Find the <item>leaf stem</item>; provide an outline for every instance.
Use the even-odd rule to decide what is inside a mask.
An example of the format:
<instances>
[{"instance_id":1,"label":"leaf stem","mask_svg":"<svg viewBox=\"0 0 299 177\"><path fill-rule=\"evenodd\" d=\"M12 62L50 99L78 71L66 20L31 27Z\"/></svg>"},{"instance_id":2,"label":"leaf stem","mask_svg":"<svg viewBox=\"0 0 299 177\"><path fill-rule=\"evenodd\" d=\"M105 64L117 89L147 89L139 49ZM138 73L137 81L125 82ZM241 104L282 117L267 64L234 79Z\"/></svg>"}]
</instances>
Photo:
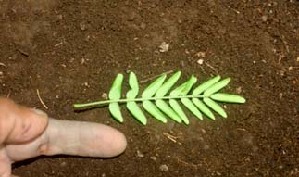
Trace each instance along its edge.
<instances>
[{"instance_id":1,"label":"leaf stem","mask_svg":"<svg viewBox=\"0 0 299 177\"><path fill-rule=\"evenodd\" d=\"M177 99L186 98L203 98L207 96L201 95L181 95L179 96L170 96L156 97L142 98L126 99L108 100L99 101L87 103L81 104L74 104L73 107L76 108L84 108L95 107L105 105L112 103L119 103L136 102L140 102L148 100L148 101L157 100Z\"/></svg>"}]
</instances>

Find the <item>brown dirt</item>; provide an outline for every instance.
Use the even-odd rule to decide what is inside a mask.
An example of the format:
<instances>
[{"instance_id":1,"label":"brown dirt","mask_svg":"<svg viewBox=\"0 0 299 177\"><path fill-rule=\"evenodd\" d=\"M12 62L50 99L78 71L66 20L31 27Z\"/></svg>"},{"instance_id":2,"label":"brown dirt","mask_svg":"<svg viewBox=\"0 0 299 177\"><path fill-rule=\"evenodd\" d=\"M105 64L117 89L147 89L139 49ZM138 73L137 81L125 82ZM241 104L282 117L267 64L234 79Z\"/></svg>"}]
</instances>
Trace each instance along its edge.
<instances>
[{"instance_id":1,"label":"brown dirt","mask_svg":"<svg viewBox=\"0 0 299 177\"><path fill-rule=\"evenodd\" d=\"M128 148L124 154L114 159L98 159L67 157L61 156L53 158L40 158L17 164L12 172L23 177L72 176L141 176L145 177L154 176L299 176L299 44L299 2L294 0L252 1L233 0L229 1L211 0L206 1L186 0L169 1L165 0L121 1L29 0L1 0L0 5L0 47L1 95L8 95L20 103L44 109L53 117L58 119L85 120L104 123L117 128L127 136ZM229 118L225 120L219 118L215 121L208 120L198 121L190 115L191 125L187 126L170 121L167 125L149 118L148 125L142 126L125 111L125 122L120 124L113 120L106 109L94 109L78 113L72 108L72 103L97 100L108 90L112 81L117 73L124 73L128 70L134 70L142 81L169 70L182 70L185 79L193 73L202 81L208 77L217 74L234 78L227 91L232 92L239 90L248 99L245 105L227 105ZM169 52L161 53L158 46L163 42L169 43ZM206 52L203 65L196 63L200 57L197 52ZM48 109L43 108L36 93L37 88ZM166 135L167 133L177 137L176 142L171 141ZM161 165L168 167L168 171L160 170Z\"/></svg>"}]
</instances>

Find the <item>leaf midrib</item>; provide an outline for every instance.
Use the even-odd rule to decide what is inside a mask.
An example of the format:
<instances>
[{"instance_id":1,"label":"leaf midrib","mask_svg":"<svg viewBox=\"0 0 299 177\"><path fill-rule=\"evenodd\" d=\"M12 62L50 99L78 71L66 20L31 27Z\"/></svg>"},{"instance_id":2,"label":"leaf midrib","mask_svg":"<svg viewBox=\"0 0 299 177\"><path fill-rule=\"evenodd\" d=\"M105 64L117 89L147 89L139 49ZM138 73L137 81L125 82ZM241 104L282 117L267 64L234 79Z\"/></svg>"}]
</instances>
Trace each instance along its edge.
<instances>
[{"instance_id":1,"label":"leaf midrib","mask_svg":"<svg viewBox=\"0 0 299 177\"><path fill-rule=\"evenodd\" d=\"M99 101L87 103L81 104L74 104L73 107L76 108L84 108L98 106L104 105L112 103L119 103L136 102L148 101L161 100L179 99L184 98L201 98L208 97L210 96L200 95L180 95L176 96L171 96L155 97L151 97L145 98L141 97L132 99L126 99L128 98L123 99L119 99L109 100Z\"/></svg>"}]
</instances>

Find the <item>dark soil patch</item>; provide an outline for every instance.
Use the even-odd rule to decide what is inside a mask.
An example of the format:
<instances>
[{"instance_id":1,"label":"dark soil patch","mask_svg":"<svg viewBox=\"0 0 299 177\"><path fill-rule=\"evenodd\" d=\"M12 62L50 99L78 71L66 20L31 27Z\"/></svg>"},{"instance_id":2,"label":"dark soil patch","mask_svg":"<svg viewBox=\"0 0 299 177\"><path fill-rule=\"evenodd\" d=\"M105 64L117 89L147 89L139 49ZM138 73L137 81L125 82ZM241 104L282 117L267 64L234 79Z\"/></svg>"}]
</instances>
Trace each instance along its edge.
<instances>
[{"instance_id":1,"label":"dark soil patch","mask_svg":"<svg viewBox=\"0 0 299 177\"><path fill-rule=\"evenodd\" d=\"M254 1L242 1L238 0L224 1L213 0L203 1L190 0L164 1L119 1L31 0L27 1L17 0L0 1L0 22L1 26L0 41L0 71L1 95L8 95L20 103L44 109L37 96L37 88L47 107L48 114L58 119L82 120L105 123L117 128L127 136L128 147L125 153L117 158L105 160L99 159L65 157L41 158L19 164L12 172L23 177L38 176L108 176L272 176L299 176L299 57L299 2L294 0ZM195 73L200 82L212 75L218 74L234 79L226 91L235 93L237 88L248 99L245 105L228 105L227 110L229 117L226 121L218 117L216 121L207 120L199 121L190 115L191 125L187 126L170 121L166 125L149 118L148 125L142 126L125 111L125 122L120 124L111 119L106 109L97 109L76 113L72 107L72 103L96 100L106 92L117 73L124 73L128 70L133 70L143 80L170 70L182 70L184 79ZM160 53L158 46L163 42L169 43L169 52ZM201 66L196 62L200 58L197 52L205 52L204 62ZM178 137L175 142L168 139L165 133Z\"/></svg>"}]
</instances>

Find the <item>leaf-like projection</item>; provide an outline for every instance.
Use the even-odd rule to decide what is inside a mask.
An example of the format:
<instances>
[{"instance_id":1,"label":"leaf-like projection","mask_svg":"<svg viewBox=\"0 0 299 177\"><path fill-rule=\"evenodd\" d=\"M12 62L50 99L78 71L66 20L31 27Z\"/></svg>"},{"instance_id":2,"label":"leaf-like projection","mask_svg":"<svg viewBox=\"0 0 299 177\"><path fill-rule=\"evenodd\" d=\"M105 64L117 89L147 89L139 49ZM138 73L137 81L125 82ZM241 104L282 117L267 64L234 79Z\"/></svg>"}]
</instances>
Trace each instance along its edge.
<instances>
[{"instance_id":1,"label":"leaf-like projection","mask_svg":"<svg viewBox=\"0 0 299 177\"><path fill-rule=\"evenodd\" d=\"M213 120L215 120L215 116L214 115L210 110L202 101L197 98L193 98L192 100L194 104L195 105L208 117Z\"/></svg>"},{"instance_id":2,"label":"leaf-like projection","mask_svg":"<svg viewBox=\"0 0 299 177\"><path fill-rule=\"evenodd\" d=\"M181 71L178 71L174 74L163 84L162 85L157 91L156 94L157 97L161 97L166 95L169 91L172 86L178 81L181 75Z\"/></svg>"},{"instance_id":3,"label":"leaf-like projection","mask_svg":"<svg viewBox=\"0 0 299 177\"><path fill-rule=\"evenodd\" d=\"M189 98L182 98L181 100L184 106L186 106L198 119L203 120L203 118L201 112L197 109Z\"/></svg>"},{"instance_id":4,"label":"leaf-like projection","mask_svg":"<svg viewBox=\"0 0 299 177\"><path fill-rule=\"evenodd\" d=\"M142 110L135 102L128 102L127 105L127 107L130 111L134 118L138 120L144 125L146 125L147 120L146 119Z\"/></svg>"},{"instance_id":5,"label":"leaf-like projection","mask_svg":"<svg viewBox=\"0 0 299 177\"><path fill-rule=\"evenodd\" d=\"M185 95L187 95L189 93L192 88L193 84L197 81L196 77L192 76L191 76L189 80L183 83L172 91L170 92L170 96Z\"/></svg>"},{"instance_id":6,"label":"leaf-like projection","mask_svg":"<svg viewBox=\"0 0 299 177\"><path fill-rule=\"evenodd\" d=\"M201 84L193 90L193 95L199 95L205 91L214 84L218 82L220 80L220 76L217 76Z\"/></svg>"},{"instance_id":7,"label":"leaf-like projection","mask_svg":"<svg viewBox=\"0 0 299 177\"><path fill-rule=\"evenodd\" d=\"M183 122L189 125L189 121L182 108L180 102L191 111L194 116L200 119L204 119L202 113L212 120L215 120L215 116L212 111L216 112L222 117L227 118L227 114L223 108L217 102L228 103L245 103L245 98L239 95L228 94L224 93L219 93L220 90L229 84L230 78L220 80L220 76L214 77L200 84L192 90L193 85L198 81L193 75L188 81L184 82L170 91L170 90L178 81L181 75L180 71L174 73L166 82L167 75L163 74L156 79L147 86L140 97L138 97L139 91L139 84L136 75L132 72L130 74L129 81L130 89L127 93L125 98L121 99L121 87L124 75L118 74L109 92L108 100L94 102L83 104L74 104L74 108L87 108L109 104L109 111L116 120L122 122L123 120L120 109L119 104L126 103L128 109L136 120L138 120L145 125L147 121L142 110L145 110L156 119L165 123L170 118L178 122ZM143 109L139 107L137 103L142 103Z\"/></svg>"},{"instance_id":8,"label":"leaf-like projection","mask_svg":"<svg viewBox=\"0 0 299 177\"><path fill-rule=\"evenodd\" d=\"M207 105L207 106L211 108L224 118L227 118L227 115L224 109L217 104L216 102L209 98L205 98L203 99L204 101Z\"/></svg>"},{"instance_id":9,"label":"leaf-like projection","mask_svg":"<svg viewBox=\"0 0 299 177\"><path fill-rule=\"evenodd\" d=\"M159 77L147 87L145 89L142 95L142 98L149 98L156 94L156 93L163 83L167 77L167 75L165 74L163 74ZM144 102L143 100L143 105L144 109L148 112L155 118L165 123L166 121L167 123L167 117L151 102L147 100L145 100Z\"/></svg>"},{"instance_id":10,"label":"leaf-like projection","mask_svg":"<svg viewBox=\"0 0 299 177\"><path fill-rule=\"evenodd\" d=\"M142 95L143 98L148 98L154 96L157 91L163 83L165 80L167 76L166 74L163 74L159 77L147 87L146 88L143 92Z\"/></svg>"},{"instance_id":11,"label":"leaf-like projection","mask_svg":"<svg viewBox=\"0 0 299 177\"><path fill-rule=\"evenodd\" d=\"M174 74L165 82L162 85L157 91L156 93L156 97L162 97L166 95L169 91L172 86L177 82L181 75L181 72L179 71ZM162 111L168 116L172 119L178 122L181 122L181 119L179 115L163 100L156 100L156 104L158 108Z\"/></svg>"},{"instance_id":12,"label":"leaf-like projection","mask_svg":"<svg viewBox=\"0 0 299 177\"><path fill-rule=\"evenodd\" d=\"M166 114L170 118L178 122L181 122L181 119L175 111L170 107L168 105L164 100L157 100L156 103L157 107Z\"/></svg>"},{"instance_id":13,"label":"leaf-like projection","mask_svg":"<svg viewBox=\"0 0 299 177\"><path fill-rule=\"evenodd\" d=\"M155 118L160 121L161 121L165 123L167 122L167 118L152 102L145 100L147 101L143 101L143 105L144 109L148 112Z\"/></svg>"},{"instance_id":14,"label":"leaf-like projection","mask_svg":"<svg viewBox=\"0 0 299 177\"><path fill-rule=\"evenodd\" d=\"M219 93L217 94L211 95L210 97L214 100L220 101L222 102L237 103L245 103L245 99L241 96L240 95L236 95L228 94Z\"/></svg>"},{"instance_id":15,"label":"leaf-like projection","mask_svg":"<svg viewBox=\"0 0 299 177\"><path fill-rule=\"evenodd\" d=\"M189 121L187 117L183 111L181 107L177 101L178 100L172 99L170 99L169 102L170 105L176 112L180 117L183 122L188 125L189 123Z\"/></svg>"},{"instance_id":16,"label":"leaf-like projection","mask_svg":"<svg viewBox=\"0 0 299 177\"><path fill-rule=\"evenodd\" d=\"M225 87L230 81L230 78L227 78L223 80L214 84L204 92L204 96L209 96L217 92L221 89Z\"/></svg>"},{"instance_id":17,"label":"leaf-like projection","mask_svg":"<svg viewBox=\"0 0 299 177\"><path fill-rule=\"evenodd\" d=\"M134 98L138 95L139 90L139 86L137 77L134 72L130 72L129 81L129 85L130 83L131 90L128 91L126 96L131 99Z\"/></svg>"},{"instance_id":18,"label":"leaf-like projection","mask_svg":"<svg viewBox=\"0 0 299 177\"><path fill-rule=\"evenodd\" d=\"M123 75L122 74L118 74L116 78L113 83L108 95L108 98L111 100L116 100L120 99L121 95L121 87L123 79ZM119 105L117 102L114 102L109 104L109 110L113 117L118 120L118 121L123 122L123 117L122 117Z\"/></svg>"},{"instance_id":19,"label":"leaf-like projection","mask_svg":"<svg viewBox=\"0 0 299 177\"><path fill-rule=\"evenodd\" d=\"M129 101L128 103L127 101L127 107L135 119L139 120L144 126L146 123L146 118L143 113L142 109L133 101ZM130 75L129 79L129 83L131 88L132 89L128 91L126 96L127 96L128 99L133 99L137 96L139 91L139 87L138 80L135 74L136 73L131 72Z\"/></svg>"},{"instance_id":20,"label":"leaf-like projection","mask_svg":"<svg viewBox=\"0 0 299 177\"><path fill-rule=\"evenodd\" d=\"M192 88L192 87L197 80L196 77L192 76L191 77L188 81L187 81L182 84L171 92L170 95L177 95L184 96L188 94ZM197 109L189 98L181 98L182 104L186 107L198 118L202 120L202 115L198 109Z\"/></svg>"}]
</instances>

